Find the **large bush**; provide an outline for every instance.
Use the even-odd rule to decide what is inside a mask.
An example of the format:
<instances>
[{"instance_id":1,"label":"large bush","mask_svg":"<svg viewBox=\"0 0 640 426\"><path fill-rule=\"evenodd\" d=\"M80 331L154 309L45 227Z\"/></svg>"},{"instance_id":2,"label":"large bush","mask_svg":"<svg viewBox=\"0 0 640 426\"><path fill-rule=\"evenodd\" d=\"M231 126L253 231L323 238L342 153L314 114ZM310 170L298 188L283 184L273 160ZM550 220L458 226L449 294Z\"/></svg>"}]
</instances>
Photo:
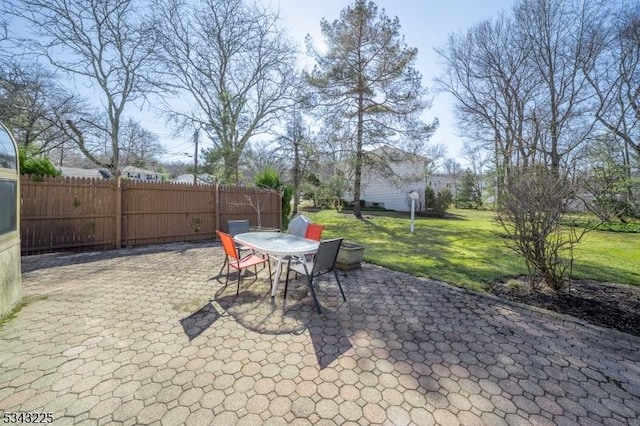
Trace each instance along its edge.
<instances>
[{"instance_id":1,"label":"large bush","mask_svg":"<svg viewBox=\"0 0 640 426\"><path fill-rule=\"evenodd\" d=\"M586 228L580 230L564 217L568 201L573 197L573 188L566 176L560 176L557 171L550 170L543 166L537 166L514 170L508 180L503 198L498 208L497 220L502 226L505 232L503 236L508 246L524 258L529 274L530 288L535 289L543 282L556 291L563 290L566 281L571 275L574 247L584 235ZM562 222L567 226L561 227Z\"/></svg>"},{"instance_id":2,"label":"large bush","mask_svg":"<svg viewBox=\"0 0 640 426\"><path fill-rule=\"evenodd\" d=\"M19 150L20 174L29 174L33 180L42 180L42 176L59 176L62 174L47 157L35 153L31 150L24 147L20 147Z\"/></svg>"},{"instance_id":3,"label":"large bush","mask_svg":"<svg viewBox=\"0 0 640 426\"><path fill-rule=\"evenodd\" d=\"M461 183L455 201L456 207L461 208L478 208L482 206L482 194L476 177L468 168L462 175Z\"/></svg>"},{"instance_id":4,"label":"large bush","mask_svg":"<svg viewBox=\"0 0 640 426\"><path fill-rule=\"evenodd\" d=\"M293 191L291 187L282 183L278 172L274 169L268 167L255 174L254 181L257 187L267 189L272 189L281 193L282 195L282 208L281 229L287 229L290 218L289 218L291 211L291 202L293 194Z\"/></svg>"},{"instance_id":5,"label":"large bush","mask_svg":"<svg viewBox=\"0 0 640 426\"><path fill-rule=\"evenodd\" d=\"M282 220L281 218L282 225L281 229L288 229L292 207L291 203L293 196L293 188L289 185L285 185L283 189L282 198Z\"/></svg>"},{"instance_id":6,"label":"large bush","mask_svg":"<svg viewBox=\"0 0 640 426\"><path fill-rule=\"evenodd\" d=\"M425 188L425 215L435 217L443 217L453 201L453 193L448 189L442 189L437 193L430 187Z\"/></svg>"}]
</instances>

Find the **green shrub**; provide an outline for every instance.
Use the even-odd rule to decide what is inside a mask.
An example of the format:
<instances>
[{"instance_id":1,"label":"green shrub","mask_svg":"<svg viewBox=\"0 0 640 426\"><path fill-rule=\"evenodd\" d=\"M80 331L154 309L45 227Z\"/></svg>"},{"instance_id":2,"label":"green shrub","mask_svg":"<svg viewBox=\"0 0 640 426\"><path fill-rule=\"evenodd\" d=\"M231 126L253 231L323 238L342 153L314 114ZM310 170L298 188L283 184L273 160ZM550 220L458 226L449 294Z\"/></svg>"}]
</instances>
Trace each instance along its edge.
<instances>
[{"instance_id":1,"label":"green shrub","mask_svg":"<svg viewBox=\"0 0 640 426\"><path fill-rule=\"evenodd\" d=\"M282 198L282 225L281 229L287 229L290 221L290 216L292 208L291 202L293 195L293 188L289 185L285 185L284 188Z\"/></svg>"},{"instance_id":2,"label":"green shrub","mask_svg":"<svg viewBox=\"0 0 640 426\"><path fill-rule=\"evenodd\" d=\"M425 215L433 217L443 217L453 201L453 195L451 191L445 188L437 193L430 187L425 188L425 209L426 207Z\"/></svg>"},{"instance_id":3,"label":"green shrub","mask_svg":"<svg viewBox=\"0 0 640 426\"><path fill-rule=\"evenodd\" d=\"M37 154L31 149L23 147L19 147L20 174L30 174L32 180L37 181L42 180L42 176L59 176L62 174L47 157Z\"/></svg>"},{"instance_id":4,"label":"green shrub","mask_svg":"<svg viewBox=\"0 0 640 426\"><path fill-rule=\"evenodd\" d=\"M256 186L260 188L271 189L278 191L282 191L282 206L281 229L287 229L289 223L291 210L291 201L293 194L293 189L289 186L282 183L278 172L274 169L268 167L256 173L254 180Z\"/></svg>"},{"instance_id":5,"label":"green shrub","mask_svg":"<svg viewBox=\"0 0 640 426\"><path fill-rule=\"evenodd\" d=\"M279 173L275 169L268 167L264 168L266 169L261 170L255 175L254 182L258 188L270 188L280 190L283 186L280 180Z\"/></svg>"},{"instance_id":6,"label":"green shrub","mask_svg":"<svg viewBox=\"0 0 640 426\"><path fill-rule=\"evenodd\" d=\"M471 208L476 209L482 207L482 194L476 177L468 168L463 174L455 203L456 207L461 208Z\"/></svg>"}]
</instances>

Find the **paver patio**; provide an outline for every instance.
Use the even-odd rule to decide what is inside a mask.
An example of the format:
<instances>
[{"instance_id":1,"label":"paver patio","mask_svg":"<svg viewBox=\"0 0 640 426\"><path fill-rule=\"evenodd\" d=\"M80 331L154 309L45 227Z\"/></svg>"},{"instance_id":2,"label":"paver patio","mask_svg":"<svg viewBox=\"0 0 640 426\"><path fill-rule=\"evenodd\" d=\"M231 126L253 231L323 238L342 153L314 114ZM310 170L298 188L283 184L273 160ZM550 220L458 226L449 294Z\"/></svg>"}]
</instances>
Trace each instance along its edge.
<instances>
[{"instance_id":1,"label":"paver patio","mask_svg":"<svg viewBox=\"0 0 640 426\"><path fill-rule=\"evenodd\" d=\"M96 253L43 255L23 258L24 295L28 303L16 317L0 328L0 411L54 412L55 424L194 424L442 424L477 424L640 425L640 339L539 310L529 309L427 280L365 264L362 269L340 275L348 300L343 303L332 277L321 279L318 293L324 312L318 315L301 279L291 284L286 302L280 288L274 301L269 297L265 271L259 271L258 281L244 280L240 296L235 298L235 281L219 295L222 286L217 275L223 260L221 250L216 243L167 245Z\"/></svg>"}]
</instances>

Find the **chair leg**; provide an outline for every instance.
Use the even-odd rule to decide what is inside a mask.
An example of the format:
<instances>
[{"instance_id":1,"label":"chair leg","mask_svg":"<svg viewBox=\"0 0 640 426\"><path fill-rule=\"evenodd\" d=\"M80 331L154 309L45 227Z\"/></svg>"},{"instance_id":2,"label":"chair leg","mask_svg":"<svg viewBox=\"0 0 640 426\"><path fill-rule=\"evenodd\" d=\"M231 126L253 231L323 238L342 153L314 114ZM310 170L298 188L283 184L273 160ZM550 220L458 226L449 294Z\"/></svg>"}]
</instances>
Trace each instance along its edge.
<instances>
[{"instance_id":1,"label":"chair leg","mask_svg":"<svg viewBox=\"0 0 640 426\"><path fill-rule=\"evenodd\" d=\"M291 259L288 259L286 277L285 282L284 299L286 299L287 292L289 279L290 267Z\"/></svg>"},{"instance_id":2,"label":"chair leg","mask_svg":"<svg viewBox=\"0 0 640 426\"><path fill-rule=\"evenodd\" d=\"M227 265L228 261L227 257L225 255L225 258L222 266L221 267L220 272L219 270L218 276L223 273L224 270L226 265Z\"/></svg>"},{"instance_id":3,"label":"chair leg","mask_svg":"<svg viewBox=\"0 0 640 426\"><path fill-rule=\"evenodd\" d=\"M342 295L343 301L346 301L346 297L340 282L337 272L334 268L333 272L339 287L340 291Z\"/></svg>"},{"instance_id":4,"label":"chair leg","mask_svg":"<svg viewBox=\"0 0 640 426\"><path fill-rule=\"evenodd\" d=\"M318 313L320 314L322 313L321 308L314 289L313 284L313 276L309 276L308 279L308 284L310 288L312 295L313 298L317 308Z\"/></svg>"},{"instance_id":5,"label":"chair leg","mask_svg":"<svg viewBox=\"0 0 640 426\"><path fill-rule=\"evenodd\" d=\"M271 272L270 259L268 255L267 256L267 261L269 276L268 276L270 287L270 291L271 291L273 286L273 282L271 276ZM263 268L264 270L264 266L263 264Z\"/></svg>"},{"instance_id":6,"label":"chair leg","mask_svg":"<svg viewBox=\"0 0 640 426\"><path fill-rule=\"evenodd\" d=\"M313 269L311 273L311 275L309 272L307 268L305 263L303 263L303 267L305 271L305 275L307 276L308 280L308 284L312 294L312 296L316 305L318 313L321 314L321 308L314 289L313 284Z\"/></svg>"},{"instance_id":7,"label":"chair leg","mask_svg":"<svg viewBox=\"0 0 640 426\"><path fill-rule=\"evenodd\" d=\"M223 292L225 288L226 289L228 283L229 275L229 264L228 259L226 259L227 267L225 283L223 288Z\"/></svg>"},{"instance_id":8,"label":"chair leg","mask_svg":"<svg viewBox=\"0 0 640 426\"><path fill-rule=\"evenodd\" d=\"M239 290L241 279L241 273L242 269L240 267L238 270L238 278L237 289L236 296L240 295L239 294Z\"/></svg>"}]
</instances>

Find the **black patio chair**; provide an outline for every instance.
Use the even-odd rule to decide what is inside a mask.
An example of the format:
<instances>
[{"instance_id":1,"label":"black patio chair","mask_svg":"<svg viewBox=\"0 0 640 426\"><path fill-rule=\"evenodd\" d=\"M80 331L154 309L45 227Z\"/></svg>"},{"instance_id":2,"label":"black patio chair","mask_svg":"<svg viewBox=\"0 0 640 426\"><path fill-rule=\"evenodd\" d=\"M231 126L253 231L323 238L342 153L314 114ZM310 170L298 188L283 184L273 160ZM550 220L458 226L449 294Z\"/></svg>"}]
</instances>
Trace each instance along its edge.
<instances>
[{"instance_id":1,"label":"black patio chair","mask_svg":"<svg viewBox=\"0 0 640 426\"><path fill-rule=\"evenodd\" d=\"M321 308L314 289L313 282L315 277L332 272L335 278L341 293L343 300L346 301L346 297L338 277L335 265L338 253L343 240L342 238L321 241L318 249L311 262L305 261L304 257L299 259L288 259L284 296L286 300L289 278L289 274L291 270L304 275L307 277L307 282L319 313L321 313Z\"/></svg>"}]
</instances>

